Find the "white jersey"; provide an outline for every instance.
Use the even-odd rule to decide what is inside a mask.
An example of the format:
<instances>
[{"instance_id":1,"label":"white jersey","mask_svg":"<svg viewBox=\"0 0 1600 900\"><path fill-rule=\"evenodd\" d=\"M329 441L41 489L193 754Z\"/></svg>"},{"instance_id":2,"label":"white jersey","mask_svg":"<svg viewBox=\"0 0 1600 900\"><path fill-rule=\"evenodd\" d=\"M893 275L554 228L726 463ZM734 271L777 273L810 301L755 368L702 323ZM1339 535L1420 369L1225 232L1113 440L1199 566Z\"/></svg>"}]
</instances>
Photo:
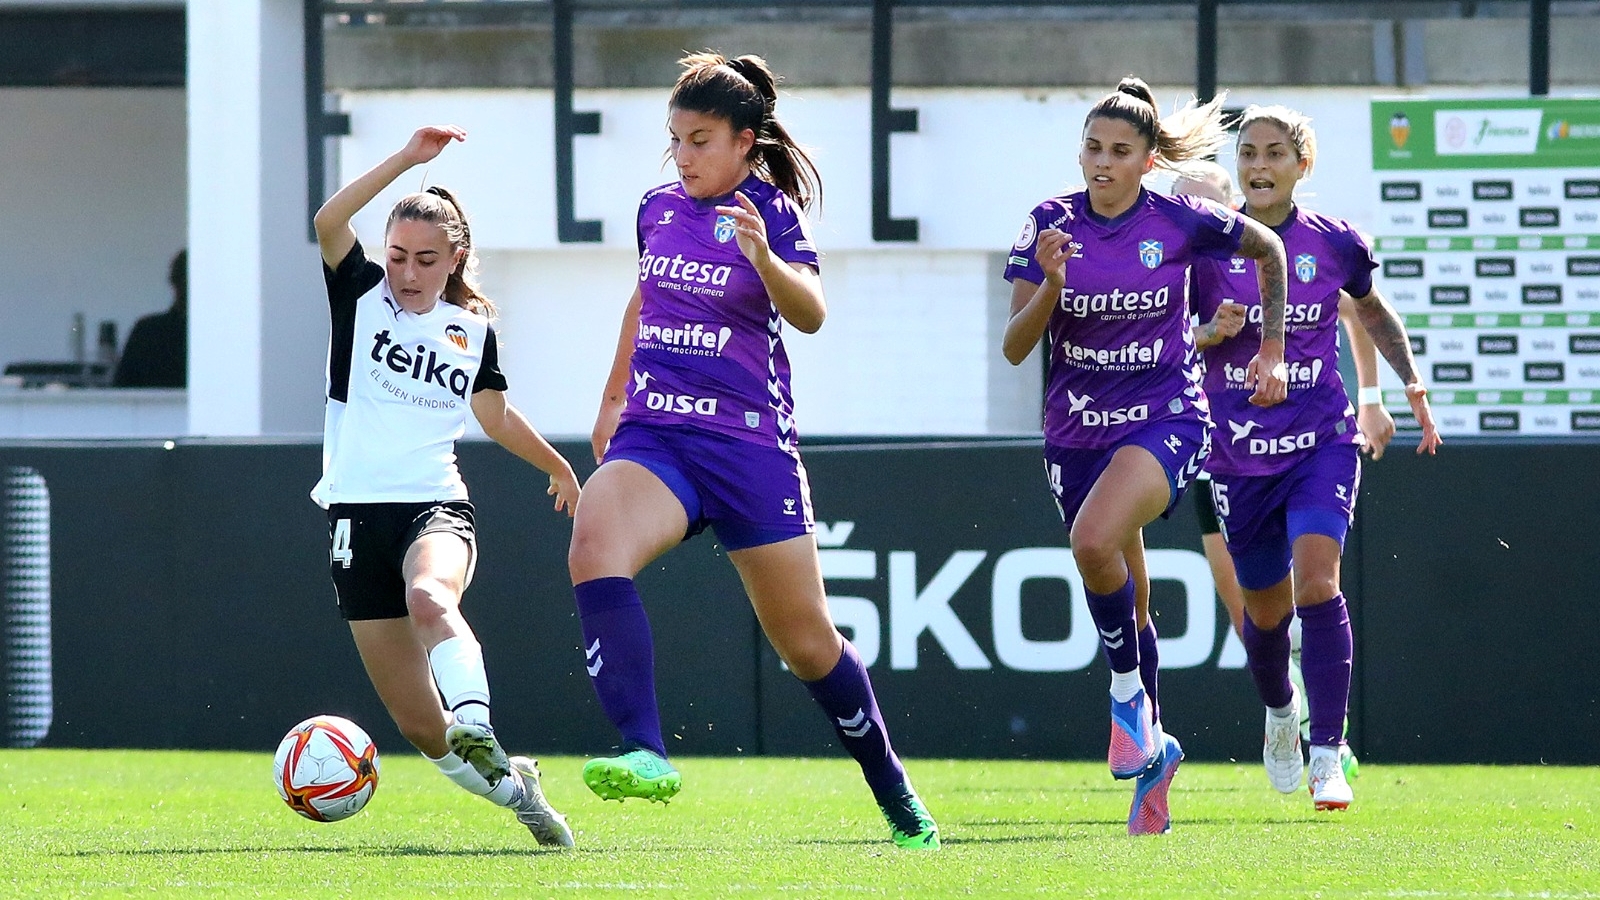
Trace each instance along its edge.
<instances>
[{"instance_id":1,"label":"white jersey","mask_svg":"<svg viewBox=\"0 0 1600 900\"><path fill-rule=\"evenodd\" d=\"M404 310L394 298L385 279L385 267L368 259L358 241L335 271L324 265L332 328L328 357L323 463L323 476L310 495L323 508L335 503L418 502L467 499L468 493L456 466L455 443L464 433L472 394L484 389L504 391L507 383L499 369L496 336L486 317L442 301L422 316Z\"/></svg>"}]
</instances>

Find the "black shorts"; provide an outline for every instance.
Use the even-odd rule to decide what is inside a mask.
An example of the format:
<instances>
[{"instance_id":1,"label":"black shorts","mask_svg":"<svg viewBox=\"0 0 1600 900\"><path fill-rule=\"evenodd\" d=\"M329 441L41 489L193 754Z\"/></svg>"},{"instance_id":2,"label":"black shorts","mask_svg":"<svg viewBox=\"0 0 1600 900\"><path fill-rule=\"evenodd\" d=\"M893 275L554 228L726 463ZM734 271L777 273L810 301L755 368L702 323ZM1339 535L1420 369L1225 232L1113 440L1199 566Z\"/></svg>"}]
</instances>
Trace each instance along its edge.
<instances>
[{"instance_id":1,"label":"black shorts","mask_svg":"<svg viewBox=\"0 0 1600 900\"><path fill-rule=\"evenodd\" d=\"M403 563L410 546L423 535L437 532L457 534L469 547L468 581L476 558L474 509L468 501L438 501L417 503L332 504L327 510L330 538L330 570L341 614L345 620L399 619L408 616Z\"/></svg>"},{"instance_id":2,"label":"black shorts","mask_svg":"<svg viewBox=\"0 0 1600 900\"><path fill-rule=\"evenodd\" d=\"M1202 536L1220 533L1220 525L1211 488L1212 484L1210 477L1197 480L1191 493Z\"/></svg>"}]
</instances>

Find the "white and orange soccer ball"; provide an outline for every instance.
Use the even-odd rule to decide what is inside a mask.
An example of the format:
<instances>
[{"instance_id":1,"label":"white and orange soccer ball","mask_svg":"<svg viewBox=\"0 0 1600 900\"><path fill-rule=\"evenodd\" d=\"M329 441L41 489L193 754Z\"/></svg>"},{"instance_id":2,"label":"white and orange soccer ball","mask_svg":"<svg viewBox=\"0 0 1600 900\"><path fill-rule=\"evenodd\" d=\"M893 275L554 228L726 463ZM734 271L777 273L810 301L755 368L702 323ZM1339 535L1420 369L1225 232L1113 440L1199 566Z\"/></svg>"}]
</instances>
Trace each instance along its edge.
<instances>
[{"instance_id":1,"label":"white and orange soccer ball","mask_svg":"<svg viewBox=\"0 0 1600 900\"><path fill-rule=\"evenodd\" d=\"M289 807L306 818L321 822L340 821L358 813L372 797L378 784L379 762L376 747L367 733L352 721L338 716L322 715L306 719L288 732L278 746L274 761L274 778L279 794Z\"/></svg>"}]
</instances>

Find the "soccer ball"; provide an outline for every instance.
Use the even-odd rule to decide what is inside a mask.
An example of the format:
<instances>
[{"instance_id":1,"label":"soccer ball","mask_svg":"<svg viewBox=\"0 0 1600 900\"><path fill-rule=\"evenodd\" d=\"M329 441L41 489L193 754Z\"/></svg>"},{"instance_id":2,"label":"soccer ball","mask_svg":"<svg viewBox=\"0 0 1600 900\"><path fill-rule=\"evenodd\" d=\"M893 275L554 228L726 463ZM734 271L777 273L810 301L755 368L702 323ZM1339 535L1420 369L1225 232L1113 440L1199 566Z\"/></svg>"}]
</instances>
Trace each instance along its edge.
<instances>
[{"instance_id":1,"label":"soccer ball","mask_svg":"<svg viewBox=\"0 0 1600 900\"><path fill-rule=\"evenodd\" d=\"M379 773L379 761L375 745L365 731L348 719L329 714L306 719L288 732L278 746L274 761L274 778L279 794L291 809L309 819L321 822L339 821L354 815L364 807L376 790Z\"/></svg>"}]
</instances>

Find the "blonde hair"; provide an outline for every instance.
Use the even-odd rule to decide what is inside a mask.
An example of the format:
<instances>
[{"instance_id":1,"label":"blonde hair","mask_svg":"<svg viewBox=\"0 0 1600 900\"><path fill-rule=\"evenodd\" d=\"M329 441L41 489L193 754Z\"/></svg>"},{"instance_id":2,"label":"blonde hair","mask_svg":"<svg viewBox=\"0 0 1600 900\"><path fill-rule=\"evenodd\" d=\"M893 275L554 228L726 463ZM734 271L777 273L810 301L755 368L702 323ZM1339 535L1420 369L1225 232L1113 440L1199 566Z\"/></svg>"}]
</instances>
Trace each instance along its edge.
<instances>
[{"instance_id":1,"label":"blonde hair","mask_svg":"<svg viewBox=\"0 0 1600 900\"><path fill-rule=\"evenodd\" d=\"M1171 193L1195 195L1226 205L1231 203L1234 190L1233 180L1226 168L1210 160L1186 162L1178 171Z\"/></svg>"},{"instance_id":2,"label":"blonde hair","mask_svg":"<svg viewBox=\"0 0 1600 900\"><path fill-rule=\"evenodd\" d=\"M1251 125L1262 123L1270 124L1280 129L1287 136L1299 159L1306 161L1305 175L1309 176L1314 166L1316 154L1316 141L1310 117L1282 105L1263 106L1251 105L1242 114L1238 127L1240 139Z\"/></svg>"},{"instance_id":3,"label":"blonde hair","mask_svg":"<svg viewBox=\"0 0 1600 900\"><path fill-rule=\"evenodd\" d=\"M492 319L497 315L497 306L482 293L477 281L478 259L475 253L468 219L460 203L449 189L435 185L422 192L404 196L392 209L385 227L386 234L398 221L409 220L431 223L442 229L453 250L463 251L461 259L450 271L442 298L449 303Z\"/></svg>"},{"instance_id":4,"label":"blonde hair","mask_svg":"<svg viewBox=\"0 0 1600 900\"><path fill-rule=\"evenodd\" d=\"M1174 171L1182 171L1183 163L1213 157L1229 140L1223 123L1222 110L1225 92L1208 103L1193 100L1165 118L1160 117L1153 93L1142 79L1131 75L1122 79L1115 90L1098 101L1086 117L1085 125L1097 118L1117 119L1131 124L1155 151L1157 166Z\"/></svg>"}]
</instances>

